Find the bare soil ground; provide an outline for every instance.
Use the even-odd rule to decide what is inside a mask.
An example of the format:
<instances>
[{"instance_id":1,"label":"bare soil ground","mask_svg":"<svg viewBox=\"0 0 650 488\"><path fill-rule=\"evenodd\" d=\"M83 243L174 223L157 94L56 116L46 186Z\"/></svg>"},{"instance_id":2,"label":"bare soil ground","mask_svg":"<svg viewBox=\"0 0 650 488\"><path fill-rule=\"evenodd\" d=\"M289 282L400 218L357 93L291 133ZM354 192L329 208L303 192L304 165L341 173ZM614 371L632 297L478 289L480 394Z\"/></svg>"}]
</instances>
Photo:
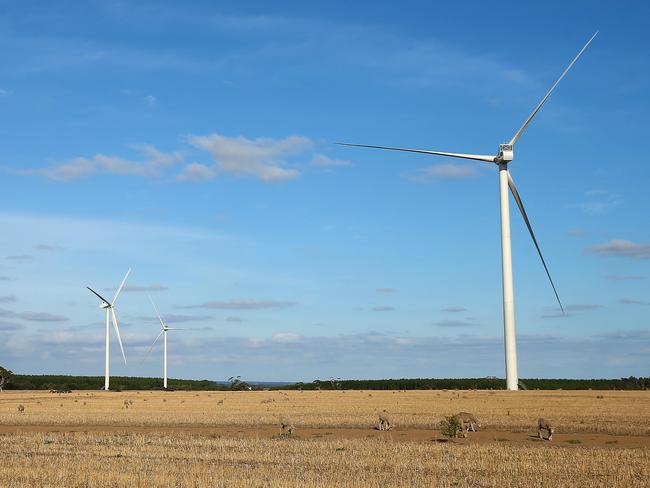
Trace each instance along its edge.
<instances>
[{"instance_id":1,"label":"bare soil ground","mask_svg":"<svg viewBox=\"0 0 650 488\"><path fill-rule=\"evenodd\" d=\"M624 448L650 448L650 436L616 435L580 432L555 434L552 441L539 439L535 431L525 432L515 432L496 430L481 430L469 433L467 438L447 439L436 430L422 429L393 429L385 433L370 427L366 428L298 428L293 436L297 440L310 440L325 439L330 440L353 439L381 439L393 442L431 442L444 443L451 442L464 445L498 443L543 447L550 446L575 448L586 447L599 447L611 449ZM140 434L161 435L180 435L203 436L211 438L273 439L283 435L277 426L262 425L256 426L199 426L193 425L157 427L151 426L81 425L6 425L0 425L0 435L8 435L38 433L42 434L93 433L124 435Z\"/></svg>"}]
</instances>

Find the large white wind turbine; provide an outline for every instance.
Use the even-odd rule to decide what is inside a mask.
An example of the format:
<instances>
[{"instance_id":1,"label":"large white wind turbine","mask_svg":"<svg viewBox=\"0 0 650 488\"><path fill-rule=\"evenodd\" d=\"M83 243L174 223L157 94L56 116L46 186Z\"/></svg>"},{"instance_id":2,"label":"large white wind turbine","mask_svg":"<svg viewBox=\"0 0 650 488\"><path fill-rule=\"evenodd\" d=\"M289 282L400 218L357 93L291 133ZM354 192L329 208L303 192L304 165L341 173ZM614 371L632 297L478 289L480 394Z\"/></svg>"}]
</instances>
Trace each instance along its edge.
<instances>
[{"instance_id":1,"label":"large white wind turbine","mask_svg":"<svg viewBox=\"0 0 650 488\"><path fill-rule=\"evenodd\" d=\"M507 388L511 390L518 390L518 385L514 299L513 287L510 222L508 187L521 213L543 265L561 309L564 312L556 289L520 197L514 182L508 171L508 164L514 159L514 146L537 113L550 96L553 91L596 36L597 31L583 47L567 67L508 143L500 144L497 156L456 153L370 145L339 143L346 146L362 147L419 153L474 160L496 164L499 168L501 223L502 262L504 330L505 353Z\"/></svg>"},{"instance_id":2,"label":"large white wind turbine","mask_svg":"<svg viewBox=\"0 0 650 488\"><path fill-rule=\"evenodd\" d=\"M167 372L168 370L167 363L168 365L167 356L167 332L170 330L186 330L182 328L171 328L166 325L163 320L150 294L148 294L149 298L154 309L160 322L161 326L161 331L155 339L144 357L146 358L152 350L160 336L163 335L163 385L165 389L167 389L168 381L168 376Z\"/></svg>"},{"instance_id":3,"label":"large white wind turbine","mask_svg":"<svg viewBox=\"0 0 650 488\"><path fill-rule=\"evenodd\" d=\"M101 300L100 307L106 311L105 347L105 384L104 389L109 391L110 348L110 319L112 319L113 326L118 339L125 365L127 364L116 316L115 311L115 304L118 297L123 288L126 281L131 271L131 268L129 268L116 292L112 301L110 302L88 286L87 288Z\"/></svg>"}]
</instances>

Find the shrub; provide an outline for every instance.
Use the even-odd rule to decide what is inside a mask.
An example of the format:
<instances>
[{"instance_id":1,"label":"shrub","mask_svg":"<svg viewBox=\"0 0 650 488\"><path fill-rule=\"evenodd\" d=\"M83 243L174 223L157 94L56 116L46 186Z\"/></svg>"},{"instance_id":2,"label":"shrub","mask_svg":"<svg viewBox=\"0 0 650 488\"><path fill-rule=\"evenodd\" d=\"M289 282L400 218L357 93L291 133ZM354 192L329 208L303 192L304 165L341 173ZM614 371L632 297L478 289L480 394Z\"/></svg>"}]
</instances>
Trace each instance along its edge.
<instances>
[{"instance_id":1,"label":"shrub","mask_svg":"<svg viewBox=\"0 0 650 488\"><path fill-rule=\"evenodd\" d=\"M456 416L448 416L443 419L440 423L440 429L442 434L446 437L451 438L457 438L462 431L462 427L459 420Z\"/></svg>"}]
</instances>

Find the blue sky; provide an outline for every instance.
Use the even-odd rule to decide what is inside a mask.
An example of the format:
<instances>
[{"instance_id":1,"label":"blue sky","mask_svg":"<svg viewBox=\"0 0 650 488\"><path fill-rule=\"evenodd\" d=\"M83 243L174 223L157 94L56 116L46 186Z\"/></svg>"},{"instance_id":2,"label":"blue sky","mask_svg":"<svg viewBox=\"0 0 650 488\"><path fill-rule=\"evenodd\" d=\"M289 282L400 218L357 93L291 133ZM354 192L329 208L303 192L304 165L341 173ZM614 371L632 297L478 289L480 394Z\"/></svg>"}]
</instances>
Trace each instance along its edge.
<instances>
[{"instance_id":1,"label":"blue sky","mask_svg":"<svg viewBox=\"0 0 650 488\"><path fill-rule=\"evenodd\" d=\"M0 35L1 188L0 195L0 364L22 373L103 374L103 316L86 285L111 293L130 265L134 268L117 310L129 363L125 368L113 338L113 374L160 375L161 349L140 363L158 328L145 292L149 289L170 324L194 329L170 335L170 376L221 379L236 375L258 380L310 380L316 378L437 377L503 375L498 173L480 163L336 146L336 141L491 154L510 138L561 71L594 31L601 32L520 139L511 168L568 315L559 317L552 291L521 219L512 205L514 271L521 377L611 377L648 374L650 291L649 163L645 143L650 112L650 35L646 27L650 9L645 2L460 3L447 5L358 2L117 2L3 2Z\"/></svg>"}]
</instances>

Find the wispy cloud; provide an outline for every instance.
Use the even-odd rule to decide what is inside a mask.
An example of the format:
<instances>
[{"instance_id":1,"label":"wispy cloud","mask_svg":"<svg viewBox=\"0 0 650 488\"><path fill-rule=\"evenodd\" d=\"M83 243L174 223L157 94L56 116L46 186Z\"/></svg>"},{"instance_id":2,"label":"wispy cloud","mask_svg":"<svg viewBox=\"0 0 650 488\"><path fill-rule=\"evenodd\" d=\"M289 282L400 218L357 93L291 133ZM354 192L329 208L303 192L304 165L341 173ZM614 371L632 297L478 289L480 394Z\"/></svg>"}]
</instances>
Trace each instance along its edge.
<instances>
[{"instance_id":1,"label":"wispy cloud","mask_svg":"<svg viewBox=\"0 0 650 488\"><path fill-rule=\"evenodd\" d=\"M185 166L181 172L177 175L176 179L180 181L193 181L195 182L212 180L217 176L217 172L216 168L199 163L194 162Z\"/></svg>"},{"instance_id":2,"label":"wispy cloud","mask_svg":"<svg viewBox=\"0 0 650 488\"><path fill-rule=\"evenodd\" d=\"M288 332L281 332L273 334L271 338L273 342L284 343L296 343L301 342L302 338L299 334Z\"/></svg>"},{"instance_id":3,"label":"wispy cloud","mask_svg":"<svg viewBox=\"0 0 650 488\"><path fill-rule=\"evenodd\" d=\"M434 323L435 326L440 327L453 328L472 327L478 324L468 321L458 320L441 320Z\"/></svg>"},{"instance_id":4,"label":"wispy cloud","mask_svg":"<svg viewBox=\"0 0 650 488\"><path fill-rule=\"evenodd\" d=\"M131 175L146 176L161 176L163 170L172 165L182 160L183 156L180 152L165 153L148 144L138 144L130 146L142 156L139 160L132 160L117 156L110 156L102 154L98 154L90 158L84 157L77 157L65 162L48 167L18 170L14 173L31 176L40 176L57 181L71 181L81 179L96 174L113 174L125 176Z\"/></svg>"},{"instance_id":5,"label":"wispy cloud","mask_svg":"<svg viewBox=\"0 0 650 488\"><path fill-rule=\"evenodd\" d=\"M128 147L139 154L134 159L116 155L97 154L91 157L81 156L45 167L9 170L13 173L28 176L38 176L61 182L75 181L93 176L106 174L155 178L167 177L179 181L209 181L222 174L251 177L264 182L277 182L296 179L302 174L298 167L305 167L311 158L310 166L332 167L350 165L349 161L330 158L322 154L314 154L314 143L307 137L295 135L280 139L264 138L229 137L216 133L205 135L190 135L185 138L185 143L190 146L183 150L164 152L150 144L132 144ZM179 163L183 163L188 151L196 151L197 149L208 154L214 161L210 164L194 161L180 165L180 170L175 170Z\"/></svg>"},{"instance_id":6,"label":"wispy cloud","mask_svg":"<svg viewBox=\"0 0 650 488\"><path fill-rule=\"evenodd\" d=\"M587 234L587 230L580 228L572 228L567 231L568 236L577 237L583 236Z\"/></svg>"},{"instance_id":7,"label":"wispy cloud","mask_svg":"<svg viewBox=\"0 0 650 488\"><path fill-rule=\"evenodd\" d=\"M246 320L240 317L234 316L230 316L223 319L227 322L234 323L241 323L246 322Z\"/></svg>"},{"instance_id":8,"label":"wispy cloud","mask_svg":"<svg viewBox=\"0 0 650 488\"><path fill-rule=\"evenodd\" d=\"M165 314L162 316L164 323L184 323L198 321L204 321L211 320L214 318L212 316L204 315L194 315L172 314ZM155 323L159 323L159 318L156 316L138 316L133 318L136 320Z\"/></svg>"},{"instance_id":9,"label":"wispy cloud","mask_svg":"<svg viewBox=\"0 0 650 488\"><path fill-rule=\"evenodd\" d=\"M421 183L429 183L436 180L453 179L460 179L475 178L480 174L474 165L446 163L441 163L420 169L414 172L407 174L406 178L411 181Z\"/></svg>"},{"instance_id":10,"label":"wispy cloud","mask_svg":"<svg viewBox=\"0 0 650 488\"><path fill-rule=\"evenodd\" d=\"M35 257L31 255L8 255L10 256L6 256L6 259L11 261L18 262L23 262L32 261Z\"/></svg>"},{"instance_id":11,"label":"wispy cloud","mask_svg":"<svg viewBox=\"0 0 650 488\"><path fill-rule=\"evenodd\" d=\"M581 312L594 310L598 309L603 308L603 305L597 304L569 304L564 306L564 314L559 307L550 307L546 308L544 313L539 317L544 319L551 318L567 318L572 317L575 312Z\"/></svg>"},{"instance_id":12,"label":"wispy cloud","mask_svg":"<svg viewBox=\"0 0 650 488\"><path fill-rule=\"evenodd\" d=\"M39 251L54 252L62 251L63 249L62 247L57 245L41 244L36 244L33 248Z\"/></svg>"},{"instance_id":13,"label":"wispy cloud","mask_svg":"<svg viewBox=\"0 0 650 488\"><path fill-rule=\"evenodd\" d=\"M393 311L396 309L394 307L390 306L374 306L376 307L372 307L372 311L377 312L388 312Z\"/></svg>"},{"instance_id":14,"label":"wispy cloud","mask_svg":"<svg viewBox=\"0 0 650 488\"><path fill-rule=\"evenodd\" d=\"M14 92L10 91L12 90L0 89L0 97L5 97L9 96Z\"/></svg>"},{"instance_id":15,"label":"wispy cloud","mask_svg":"<svg viewBox=\"0 0 650 488\"><path fill-rule=\"evenodd\" d=\"M599 215L607 213L623 204L623 199L620 195L602 190L592 190L584 193L586 200L574 206L591 215Z\"/></svg>"},{"instance_id":16,"label":"wispy cloud","mask_svg":"<svg viewBox=\"0 0 650 488\"><path fill-rule=\"evenodd\" d=\"M442 312L457 313L461 312L465 312L468 310L464 307L460 306L451 306L444 308L441 310Z\"/></svg>"},{"instance_id":17,"label":"wispy cloud","mask_svg":"<svg viewBox=\"0 0 650 488\"><path fill-rule=\"evenodd\" d=\"M650 301L645 300L631 299L627 298L623 298L618 301L621 303L627 305L650 305Z\"/></svg>"},{"instance_id":18,"label":"wispy cloud","mask_svg":"<svg viewBox=\"0 0 650 488\"><path fill-rule=\"evenodd\" d=\"M16 318L28 321L41 322L58 322L69 321L68 317L47 312L36 312L30 311L18 312L14 312L10 310L0 309L0 316L5 317Z\"/></svg>"},{"instance_id":19,"label":"wispy cloud","mask_svg":"<svg viewBox=\"0 0 650 488\"><path fill-rule=\"evenodd\" d=\"M283 139L262 138L250 139L242 136L236 137L230 137L214 133L206 136L197 136L191 135L187 139L190 144L211 154L214 159L217 171L243 176L251 176L264 182L275 182L296 179L300 174L297 169L287 167L287 160L292 156L303 154L313 146L311 140L302 136L290 136Z\"/></svg>"},{"instance_id":20,"label":"wispy cloud","mask_svg":"<svg viewBox=\"0 0 650 488\"><path fill-rule=\"evenodd\" d=\"M330 158L324 155L320 154L315 154L312 159L311 164L315 166L326 167L331 167L350 166L352 163L348 160L336 159Z\"/></svg>"},{"instance_id":21,"label":"wispy cloud","mask_svg":"<svg viewBox=\"0 0 650 488\"><path fill-rule=\"evenodd\" d=\"M8 322L0 320L0 331L5 331L5 332L21 330L25 328L23 325L18 324L10 322Z\"/></svg>"},{"instance_id":22,"label":"wispy cloud","mask_svg":"<svg viewBox=\"0 0 650 488\"><path fill-rule=\"evenodd\" d=\"M144 99L146 103L149 107L154 107L156 104L157 100L155 96L151 95L146 95L144 98Z\"/></svg>"},{"instance_id":23,"label":"wispy cloud","mask_svg":"<svg viewBox=\"0 0 650 488\"><path fill-rule=\"evenodd\" d=\"M248 299L244 300L216 301L210 301L197 305L191 305L179 306L176 308L189 309L202 308L211 309L234 310L248 310L271 309L279 309L288 308L296 305L297 303L293 301L256 300L252 299Z\"/></svg>"},{"instance_id":24,"label":"wispy cloud","mask_svg":"<svg viewBox=\"0 0 650 488\"><path fill-rule=\"evenodd\" d=\"M633 259L650 259L650 244L638 244L627 240L619 239L615 239L604 243L588 246L584 249L584 253L589 255L608 256L614 256L625 257Z\"/></svg>"},{"instance_id":25,"label":"wispy cloud","mask_svg":"<svg viewBox=\"0 0 650 488\"><path fill-rule=\"evenodd\" d=\"M607 280L614 281L627 281L642 280L646 279L646 277L639 275L608 275L605 277Z\"/></svg>"},{"instance_id":26,"label":"wispy cloud","mask_svg":"<svg viewBox=\"0 0 650 488\"><path fill-rule=\"evenodd\" d=\"M0 303L4 303L4 304L8 303L12 303L16 301L16 297L12 295L7 295L3 296L0 296Z\"/></svg>"},{"instance_id":27,"label":"wispy cloud","mask_svg":"<svg viewBox=\"0 0 650 488\"><path fill-rule=\"evenodd\" d=\"M149 285L125 285L123 289L124 292L155 292L164 291L168 290L169 287L156 283ZM117 286L112 288L104 288L103 291L117 291Z\"/></svg>"}]
</instances>

